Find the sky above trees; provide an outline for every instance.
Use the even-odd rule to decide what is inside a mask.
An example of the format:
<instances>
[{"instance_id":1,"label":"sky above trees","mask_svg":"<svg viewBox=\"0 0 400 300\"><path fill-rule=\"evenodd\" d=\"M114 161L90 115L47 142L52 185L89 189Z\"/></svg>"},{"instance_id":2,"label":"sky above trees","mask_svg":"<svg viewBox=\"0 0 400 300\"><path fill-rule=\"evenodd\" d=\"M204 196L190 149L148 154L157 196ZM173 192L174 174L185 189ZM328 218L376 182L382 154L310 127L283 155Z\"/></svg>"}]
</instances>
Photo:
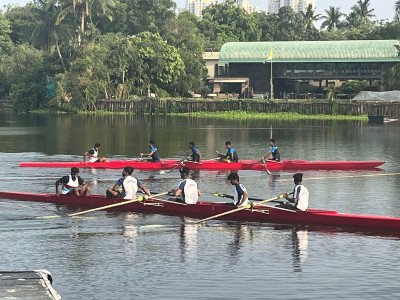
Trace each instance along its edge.
<instances>
[{"instance_id":1,"label":"sky above trees","mask_svg":"<svg viewBox=\"0 0 400 300\"><path fill-rule=\"evenodd\" d=\"M383 19L387 19L392 20L394 16L394 6L395 0L371 0L371 7L374 8L374 13L378 20ZM356 2L356 0L334 0L336 1L328 0L317 0L317 13L324 14L324 12L328 7L332 5L340 7L342 12L346 14L350 13L350 9ZM263 10L267 10L267 0L249 0L251 4L255 5ZM8 4L26 4L30 0L2 0L1 3L5 5ZM185 7L185 0L176 0L178 7ZM221 0L217 1L221 3Z\"/></svg>"}]
</instances>

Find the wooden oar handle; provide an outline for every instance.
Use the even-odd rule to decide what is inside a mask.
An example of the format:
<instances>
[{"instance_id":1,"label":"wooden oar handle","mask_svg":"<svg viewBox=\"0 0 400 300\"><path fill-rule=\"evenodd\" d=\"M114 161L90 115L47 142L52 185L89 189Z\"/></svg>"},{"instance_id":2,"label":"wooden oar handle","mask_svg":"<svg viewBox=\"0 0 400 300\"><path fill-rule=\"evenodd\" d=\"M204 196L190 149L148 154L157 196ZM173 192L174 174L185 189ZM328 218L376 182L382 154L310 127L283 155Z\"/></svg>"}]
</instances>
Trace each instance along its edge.
<instances>
[{"instance_id":1,"label":"wooden oar handle","mask_svg":"<svg viewBox=\"0 0 400 300\"><path fill-rule=\"evenodd\" d=\"M212 216L209 217L195 222L194 224L197 224L202 223L206 221L220 217L234 213L248 208L244 206L237 208L229 211ZM280 195L272 198L263 200L258 203L254 203L253 206L255 207L268 202L282 198L284 195L284 193Z\"/></svg>"},{"instance_id":2,"label":"wooden oar handle","mask_svg":"<svg viewBox=\"0 0 400 300\"><path fill-rule=\"evenodd\" d=\"M91 212L102 210L119 206L126 205L132 203L141 201L138 199L131 199L133 200L122 201L124 202L115 203L110 205L99 207L92 209L75 213L67 215L70 217L72 217L80 215ZM156 197L167 194L169 192L165 192L161 193L149 196L150 198L152 197Z\"/></svg>"}]
</instances>

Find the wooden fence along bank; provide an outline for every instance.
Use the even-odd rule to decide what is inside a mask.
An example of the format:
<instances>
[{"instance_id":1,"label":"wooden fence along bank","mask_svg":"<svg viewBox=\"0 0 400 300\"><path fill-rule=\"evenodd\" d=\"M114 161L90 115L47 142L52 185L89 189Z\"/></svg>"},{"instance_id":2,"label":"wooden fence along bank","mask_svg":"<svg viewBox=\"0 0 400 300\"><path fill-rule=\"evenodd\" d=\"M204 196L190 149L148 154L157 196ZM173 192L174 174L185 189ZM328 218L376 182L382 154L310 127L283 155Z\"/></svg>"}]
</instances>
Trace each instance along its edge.
<instances>
[{"instance_id":1,"label":"wooden fence along bank","mask_svg":"<svg viewBox=\"0 0 400 300\"><path fill-rule=\"evenodd\" d=\"M264 101L248 100L199 100L185 99L181 100L173 99L141 99L143 100L121 101L98 100L88 105L88 111L95 111L123 112L139 114L150 113L190 113L204 111L208 112L227 111L240 111L273 113L286 112L294 112L302 114L323 114L330 115L334 114L345 115L382 115L386 117L400 117L400 103L357 103L327 102L286 102L277 100L276 102L272 103Z\"/></svg>"}]
</instances>

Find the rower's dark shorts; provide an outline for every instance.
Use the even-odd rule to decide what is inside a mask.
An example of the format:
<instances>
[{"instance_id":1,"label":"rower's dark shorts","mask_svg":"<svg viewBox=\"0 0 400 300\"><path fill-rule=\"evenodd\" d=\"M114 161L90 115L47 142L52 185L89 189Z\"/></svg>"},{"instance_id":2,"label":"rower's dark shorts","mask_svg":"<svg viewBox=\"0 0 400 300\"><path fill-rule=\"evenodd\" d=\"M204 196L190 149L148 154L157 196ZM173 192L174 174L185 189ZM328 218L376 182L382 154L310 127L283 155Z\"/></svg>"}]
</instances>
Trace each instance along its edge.
<instances>
[{"instance_id":1,"label":"rower's dark shorts","mask_svg":"<svg viewBox=\"0 0 400 300\"><path fill-rule=\"evenodd\" d=\"M68 193L64 194L60 194L63 195L75 195L74 189L71 189Z\"/></svg>"}]
</instances>

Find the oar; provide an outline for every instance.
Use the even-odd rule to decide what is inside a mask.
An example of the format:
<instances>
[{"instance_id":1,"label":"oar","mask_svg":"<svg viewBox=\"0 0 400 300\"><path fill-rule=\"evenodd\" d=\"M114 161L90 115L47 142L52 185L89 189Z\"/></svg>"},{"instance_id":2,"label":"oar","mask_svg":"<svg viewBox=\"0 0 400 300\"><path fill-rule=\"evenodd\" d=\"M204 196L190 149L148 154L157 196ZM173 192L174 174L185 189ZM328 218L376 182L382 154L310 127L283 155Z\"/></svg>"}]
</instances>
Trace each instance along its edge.
<instances>
[{"instance_id":1,"label":"oar","mask_svg":"<svg viewBox=\"0 0 400 300\"><path fill-rule=\"evenodd\" d=\"M168 192L167 193L166 195L173 196L175 196L174 191L174 190ZM159 192L151 191L151 193L161 194L164 192ZM144 192L140 190L141 191L139 191L136 193L145 194L145 192ZM153 198L152 196L151 198Z\"/></svg>"},{"instance_id":2,"label":"oar","mask_svg":"<svg viewBox=\"0 0 400 300\"><path fill-rule=\"evenodd\" d=\"M264 157L261 157L261 160L267 173L270 175L272 175L272 173L268 170L267 165L265 161Z\"/></svg>"},{"instance_id":3,"label":"oar","mask_svg":"<svg viewBox=\"0 0 400 300\"><path fill-rule=\"evenodd\" d=\"M198 224L213 219L227 215L240 211L247 209L247 207L245 206L243 206L223 213L212 216L209 217L195 222L194 224ZM280 195L269 199L266 199L254 204L254 207L269 202L282 198L285 195L283 194Z\"/></svg>"},{"instance_id":4,"label":"oar","mask_svg":"<svg viewBox=\"0 0 400 300\"><path fill-rule=\"evenodd\" d=\"M218 151L216 151L216 153L218 157L217 159L226 159L225 155L221 153Z\"/></svg>"},{"instance_id":5,"label":"oar","mask_svg":"<svg viewBox=\"0 0 400 300\"><path fill-rule=\"evenodd\" d=\"M125 205L136 202L142 201L142 199L138 198L136 199L134 199L121 202L96 208L83 211L75 213L69 214L68 217L72 217L88 213L96 211L104 210L106 209L115 207ZM38 217L36 218L45 219L59 218L62 216L58 215L55 215L51 216ZM150 198L168 194L168 192L165 192L161 193L149 196Z\"/></svg>"},{"instance_id":6,"label":"oar","mask_svg":"<svg viewBox=\"0 0 400 300\"><path fill-rule=\"evenodd\" d=\"M183 165L186 160L187 159L182 159L184 160L180 160L180 162L174 167L166 172L163 170L159 172L160 175L167 174L173 171L179 167Z\"/></svg>"},{"instance_id":7,"label":"oar","mask_svg":"<svg viewBox=\"0 0 400 300\"><path fill-rule=\"evenodd\" d=\"M234 199L234 196L232 195L230 195L222 193L213 193L213 196L227 198Z\"/></svg>"},{"instance_id":8,"label":"oar","mask_svg":"<svg viewBox=\"0 0 400 300\"><path fill-rule=\"evenodd\" d=\"M213 195L217 197L221 197L225 198L234 199L234 197L235 196L221 193L213 193ZM248 200L255 201L262 201L265 199L250 197L248 197ZM283 203L280 201L273 200L275 201L270 201L272 202L279 203Z\"/></svg>"},{"instance_id":9,"label":"oar","mask_svg":"<svg viewBox=\"0 0 400 300\"><path fill-rule=\"evenodd\" d=\"M371 174L353 175L336 176L318 177L310 177L306 179L308 180L314 180L331 179L335 179L354 178L368 177L385 176L399 176L400 174L400 172L396 173L389 173L375 174ZM285 182L283 181L293 181L293 179L283 179L279 181Z\"/></svg>"}]
</instances>

